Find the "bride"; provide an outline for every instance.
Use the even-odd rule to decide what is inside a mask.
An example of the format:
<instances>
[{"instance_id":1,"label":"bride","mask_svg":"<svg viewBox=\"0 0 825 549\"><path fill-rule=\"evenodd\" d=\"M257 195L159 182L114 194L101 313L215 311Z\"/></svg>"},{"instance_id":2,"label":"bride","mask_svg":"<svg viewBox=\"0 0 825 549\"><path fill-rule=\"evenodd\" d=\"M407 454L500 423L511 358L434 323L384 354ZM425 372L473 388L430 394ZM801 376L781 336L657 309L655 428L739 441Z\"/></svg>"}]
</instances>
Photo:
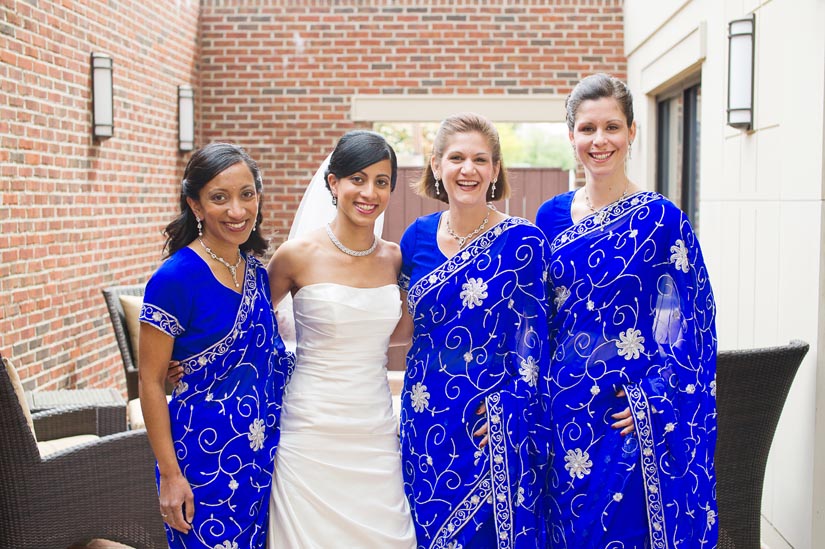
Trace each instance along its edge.
<instances>
[{"instance_id":1,"label":"bride","mask_svg":"<svg viewBox=\"0 0 825 549\"><path fill-rule=\"evenodd\" d=\"M301 236L293 236L278 248L268 266L273 304L285 297L293 310L297 346L296 366L285 392L281 421L281 436L274 469L268 540L269 549L349 547L415 548L414 529L404 494L396 424L386 375L387 347L402 314L397 277L402 262L399 246L375 236L375 223L386 207L396 182L397 162L393 149L378 133L354 130L342 136L331 155L328 166L317 173L296 217L318 216L306 199L326 185L336 209L332 221Z\"/></svg>"}]
</instances>

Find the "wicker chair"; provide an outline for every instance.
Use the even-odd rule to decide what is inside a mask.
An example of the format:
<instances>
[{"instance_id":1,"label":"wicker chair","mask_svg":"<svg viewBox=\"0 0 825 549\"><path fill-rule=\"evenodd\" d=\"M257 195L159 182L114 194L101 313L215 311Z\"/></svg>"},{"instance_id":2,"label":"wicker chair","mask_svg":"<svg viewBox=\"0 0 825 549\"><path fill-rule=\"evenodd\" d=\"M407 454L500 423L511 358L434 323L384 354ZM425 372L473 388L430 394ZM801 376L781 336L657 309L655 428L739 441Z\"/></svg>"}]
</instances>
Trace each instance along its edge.
<instances>
[{"instance_id":1,"label":"wicker chair","mask_svg":"<svg viewBox=\"0 0 825 549\"><path fill-rule=\"evenodd\" d=\"M717 396L718 432L715 458L719 520L719 549L760 549L760 518L763 484L766 465L774 434L788 393L796 373L809 348L807 343L795 339L788 346L719 352L717 360Z\"/></svg>"},{"instance_id":2,"label":"wicker chair","mask_svg":"<svg viewBox=\"0 0 825 549\"><path fill-rule=\"evenodd\" d=\"M105 288L102 291L110 316L119 349L122 357L126 379L128 400L138 399L138 375L137 362L134 358L138 350L132 347L126 323L125 313L120 300L120 295L144 296L144 285L124 285Z\"/></svg>"},{"instance_id":3,"label":"wicker chair","mask_svg":"<svg viewBox=\"0 0 825 549\"><path fill-rule=\"evenodd\" d=\"M154 475L154 461L145 430L126 431L98 438L42 457L6 368L0 368L0 547L20 549L63 549L77 543L86 543L93 539L107 539L142 549L167 548L165 533L159 511ZM32 415L35 431L40 441L82 434L97 434L98 414L93 406L50 410Z\"/></svg>"}]
</instances>

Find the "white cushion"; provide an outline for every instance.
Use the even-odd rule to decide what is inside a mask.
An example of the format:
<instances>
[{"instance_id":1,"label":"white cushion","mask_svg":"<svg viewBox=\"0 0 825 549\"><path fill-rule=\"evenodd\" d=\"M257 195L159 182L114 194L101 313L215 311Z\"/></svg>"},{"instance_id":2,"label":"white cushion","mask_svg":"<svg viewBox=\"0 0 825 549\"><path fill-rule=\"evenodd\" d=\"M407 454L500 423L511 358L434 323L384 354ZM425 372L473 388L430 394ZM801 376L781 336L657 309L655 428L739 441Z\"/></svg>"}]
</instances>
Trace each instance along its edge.
<instances>
[{"instance_id":1,"label":"white cushion","mask_svg":"<svg viewBox=\"0 0 825 549\"><path fill-rule=\"evenodd\" d=\"M28 404L25 397L25 393L19 376L15 369L7 358L3 357L2 359L6 370L24 415L26 421L31 431L32 435L36 440L32 418Z\"/></svg>"},{"instance_id":2,"label":"white cushion","mask_svg":"<svg viewBox=\"0 0 825 549\"><path fill-rule=\"evenodd\" d=\"M141 407L141 404L139 398L138 399L134 399L128 402L127 408L128 416L128 422L130 429L140 429L145 428L145 422ZM171 395L167 395L167 402L171 400Z\"/></svg>"},{"instance_id":3,"label":"white cushion","mask_svg":"<svg viewBox=\"0 0 825 549\"><path fill-rule=\"evenodd\" d=\"M387 372L387 376L391 393L394 395L400 395L402 391L404 382L404 371L388 370Z\"/></svg>"},{"instance_id":4,"label":"white cushion","mask_svg":"<svg viewBox=\"0 0 825 549\"><path fill-rule=\"evenodd\" d=\"M88 434L71 436L37 443L41 457L45 457L54 453L76 445L92 441L99 439L99 436Z\"/></svg>"},{"instance_id":5,"label":"white cushion","mask_svg":"<svg viewBox=\"0 0 825 549\"><path fill-rule=\"evenodd\" d=\"M124 311L127 334L131 343L133 363L138 367L139 341L140 322L139 317L142 306L143 300L142 296L123 295L119 296L120 303Z\"/></svg>"}]
</instances>

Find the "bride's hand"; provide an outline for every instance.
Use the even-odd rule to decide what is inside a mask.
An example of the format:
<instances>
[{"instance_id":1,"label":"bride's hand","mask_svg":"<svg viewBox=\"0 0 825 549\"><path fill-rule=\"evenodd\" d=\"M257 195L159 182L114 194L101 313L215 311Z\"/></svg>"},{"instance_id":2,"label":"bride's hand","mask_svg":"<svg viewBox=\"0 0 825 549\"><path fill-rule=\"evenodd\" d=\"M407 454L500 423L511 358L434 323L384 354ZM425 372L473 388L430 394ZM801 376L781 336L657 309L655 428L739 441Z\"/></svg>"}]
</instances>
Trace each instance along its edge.
<instances>
[{"instance_id":1,"label":"bride's hand","mask_svg":"<svg viewBox=\"0 0 825 549\"><path fill-rule=\"evenodd\" d=\"M479 444L479 449L483 448L487 445L489 441L488 430L488 424L486 421L483 426L473 433L474 436L479 437L483 437ZM482 415L486 414L486 404L483 400L481 404L476 411L476 415Z\"/></svg>"}]
</instances>

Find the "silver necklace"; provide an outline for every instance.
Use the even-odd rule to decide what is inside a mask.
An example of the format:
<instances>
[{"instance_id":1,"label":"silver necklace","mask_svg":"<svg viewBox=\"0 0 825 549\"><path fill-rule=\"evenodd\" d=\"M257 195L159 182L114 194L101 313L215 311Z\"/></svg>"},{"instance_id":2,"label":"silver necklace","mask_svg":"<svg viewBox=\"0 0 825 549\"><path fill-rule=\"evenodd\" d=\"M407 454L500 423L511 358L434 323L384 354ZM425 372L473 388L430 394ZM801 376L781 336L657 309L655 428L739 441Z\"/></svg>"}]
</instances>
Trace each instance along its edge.
<instances>
[{"instance_id":1,"label":"silver necklace","mask_svg":"<svg viewBox=\"0 0 825 549\"><path fill-rule=\"evenodd\" d=\"M332 242L339 250L348 255L355 257L361 257L369 255L376 249L378 242L378 238L374 236L372 245L367 250L352 250L341 243L335 235L330 224L326 224L326 231L328 236Z\"/></svg>"},{"instance_id":2,"label":"silver necklace","mask_svg":"<svg viewBox=\"0 0 825 549\"><path fill-rule=\"evenodd\" d=\"M217 255L205 244L201 238L198 239L201 245L210 256L213 259L219 262L225 266L229 271L233 279L234 284L236 288L240 288L240 285L237 279L237 269L240 265L242 257L239 251L237 263L235 265L231 265L225 260L221 257Z\"/></svg>"},{"instance_id":3,"label":"silver necklace","mask_svg":"<svg viewBox=\"0 0 825 549\"><path fill-rule=\"evenodd\" d=\"M485 217L480 225L475 229L465 236L461 237L454 232L451 227L449 217L447 218L446 227L448 234L456 240L460 251L470 240L486 227L489 220L490 208L488 208Z\"/></svg>"},{"instance_id":4,"label":"silver necklace","mask_svg":"<svg viewBox=\"0 0 825 549\"><path fill-rule=\"evenodd\" d=\"M597 224L602 224L604 221L607 215L606 209L613 204L614 204L626 196L629 185L629 179L620 197L604 206L598 210L595 209L591 201L587 190L587 186L585 184L584 189L585 201L588 208L592 213L597 214L595 220Z\"/></svg>"}]
</instances>

